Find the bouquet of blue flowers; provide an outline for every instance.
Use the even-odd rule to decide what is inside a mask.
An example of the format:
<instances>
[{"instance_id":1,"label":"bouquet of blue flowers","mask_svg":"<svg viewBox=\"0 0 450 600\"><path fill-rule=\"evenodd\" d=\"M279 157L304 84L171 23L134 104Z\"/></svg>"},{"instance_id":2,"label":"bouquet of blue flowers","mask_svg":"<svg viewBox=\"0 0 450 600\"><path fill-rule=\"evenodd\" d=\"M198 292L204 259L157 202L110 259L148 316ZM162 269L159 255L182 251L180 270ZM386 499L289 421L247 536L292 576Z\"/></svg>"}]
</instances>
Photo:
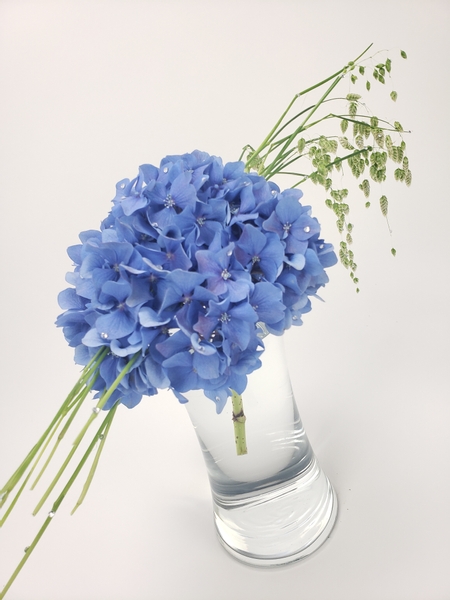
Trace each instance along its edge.
<instances>
[{"instance_id":1,"label":"bouquet of blue flowers","mask_svg":"<svg viewBox=\"0 0 450 600\"><path fill-rule=\"evenodd\" d=\"M317 117L317 113L338 83L348 75L353 83L365 74L365 66L358 62L367 51L329 78L296 95L258 149L247 146L238 161L225 163L219 158L200 151L164 157L159 166L141 165L135 178L118 182L112 208L97 230L82 231L79 244L67 249L75 268L66 276L69 287L59 294L59 303L64 312L55 321L75 353L75 363L84 366L80 377L40 439L0 492L0 507L21 480L22 484L0 521L2 525L47 450L48 455L36 478L36 483L85 400L94 391L95 406L58 472L36 507L35 513L41 508L60 479L94 419L102 412L104 419L47 516L43 525L1 594L2 599L39 540L91 454L96 453L77 506L81 504L91 482L118 406L135 407L143 397L157 394L160 389L170 389L181 403L187 402L187 392L201 389L219 413L231 397L237 454L246 453L244 401L248 376L260 367L264 343L261 332L279 335L292 326L302 325L302 316L311 309L311 299L329 281L325 270L338 262L332 245L322 239L319 224L308 205L302 205L299 185L308 178L326 189L326 203L336 215L341 238L338 255L357 285L356 266L351 246L353 225L348 220L347 190L334 189L332 176L347 164L358 179L366 169L374 182L385 180L387 158L398 164L393 176L409 185L411 177L403 139L397 146L390 135L403 133L399 123L389 124L374 117L358 114L360 95L347 94L347 111ZM292 117L290 112L296 98L329 84L317 102ZM340 122L341 136L309 135L309 129L332 118ZM293 188L281 191L272 177L287 173L298 177ZM373 77L381 84L391 69L390 58L374 67ZM310 173L292 171L292 164L303 160L311 162ZM365 197L371 192L368 178L359 183ZM387 197L379 199L382 213L387 215ZM353 141L345 136L348 126L353 129ZM348 154L337 156L339 146Z\"/></svg>"},{"instance_id":2,"label":"bouquet of blue flowers","mask_svg":"<svg viewBox=\"0 0 450 600\"><path fill-rule=\"evenodd\" d=\"M279 335L292 324L300 326L302 314L310 310L310 297L329 280L324 269L338 262L331 245L320 239L320 227L309 207L300 205L301 191L292 189L281 192L277 185L254 173L247 173L243 162L223 164L220 159L199 151L163 158L159 168L143 164L136 179L119 181L113 208L98 230L80 234L81 245L69 247L68 252L76 267L66 280L74 286L61 292L58 303L66 311L56 319L70 346L75 347L75 359L78 364L87 365L99 350L104 354L94 386L103 409L109 410L117 401L132 409L146 395L156 394L158 389L170 388L181 402L186 402L185 391L202 389L221 411L233 389L240 395L245 390L247 375L259 367L263 343L258 336L257 322L264 323L269 332ZM104 395L132 358L136 359L112 394L104 402Z\"/></svg>"}]
</instances>

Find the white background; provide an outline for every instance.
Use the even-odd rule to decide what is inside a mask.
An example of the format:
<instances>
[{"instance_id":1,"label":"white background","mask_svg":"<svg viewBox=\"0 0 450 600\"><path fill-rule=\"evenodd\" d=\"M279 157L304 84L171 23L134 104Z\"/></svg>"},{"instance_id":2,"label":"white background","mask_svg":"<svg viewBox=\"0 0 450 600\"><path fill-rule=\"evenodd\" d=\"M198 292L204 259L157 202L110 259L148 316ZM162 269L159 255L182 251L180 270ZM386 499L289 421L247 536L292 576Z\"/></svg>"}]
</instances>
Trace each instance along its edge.
<instances>
[{"instance_id":1,"label":"white background","mask_svg":"<svg viewBox=\"0 0 450 600\"><path fill-rule=\"evenodd\" d=\"M75 516L68 517L80 488L68 497L7 597L11 600L199 600L298 598L314 600L448 600L450 596L449 375L449 260L448 122L450 2L446 1L220 1L92 0L88 1L0 0L1 312L0 481L4 482L41 433L79 373L60 331L52 325L60 311L55 300L70 264L64 249L77 241L78 231L96 227L109 210L117 180L135 175L139 164L198 148L234 161L246 143L258 144L294 94L339 69L373 41L375 50L390 49L393 60L392 85L399 95L396 105L375 89L365 98L372 111L398 120L413 133L406 139L414 178L411 189L390 181L381 190L389 196L392 237L379 211L356 210L355 248L362 291L357 296L345 270L338 266L330 273L331 281L302 327L286 335L293 386L310 442L339 495L340 511L332 537L318 554L293 566L267 571L245 567L226 555L214 537L206 472L195 436L184 409L167 393L145 400L135 410L120 409L90 494ZM4 584L44 518L28 516L39 496L29 493L0 532L0 587ZM323 225L325 238L340 243L320 188L304 187L305 196ZM406 62L399 57L400 47L409 54ZM390 254L391 245L399 251L395 260ZM356 207L364 201L355 193Z\"/></svg>"}]
</instances>

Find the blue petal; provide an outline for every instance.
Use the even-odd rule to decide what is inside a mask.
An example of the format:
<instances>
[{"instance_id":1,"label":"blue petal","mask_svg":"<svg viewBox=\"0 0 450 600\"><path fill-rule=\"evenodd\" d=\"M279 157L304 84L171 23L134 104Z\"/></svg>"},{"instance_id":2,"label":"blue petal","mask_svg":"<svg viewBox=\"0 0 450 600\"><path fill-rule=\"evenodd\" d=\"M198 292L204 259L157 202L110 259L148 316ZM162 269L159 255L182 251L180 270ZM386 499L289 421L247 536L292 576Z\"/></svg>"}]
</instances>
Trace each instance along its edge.
<instances>
[{"instance_id":1,"label":"blue petal","mask_svg":"<svg viewBox=\"0 0 450 600\"><path fill-rule=\"evenodd\" d=\"M188 400L185 396L178 392L173 388L172 387L172 391L180 403L184 404L188 402Z\"/></svg>"},{"instance_id":2,"label":"blue petal","mask_svg":"<svg viewBox=\"0 0 450 600\"><path fill-rule=\"evenodd\" d=\"M289 259L286 255L285 259L284 259L287 264L291 266L297 270L301 270L304 268L306 261L305 256L302 254L292 254Z\"/></svg>"},{"instance_id":3,"label":"blue petal","mask_svg":"<svg viewBox=\"0 0 450 600\"><path fill-rule=\"evenodd\" d=\"M134 391L130 391L125 395L123 395L120 399L121 404L125 405L127 408L131 409L138 405L140 402L142 398L142 394L140 394Z\"/></svg>"},{"instance_id":4,"label":"blue petal","mask_svg":"<svg viewBox=\"0 0 450 600\"><path fill-rule=\"evenodd\" d=\"M137 344L133 345L127 343L123 345L118 342L118 340L111 340L110 348L114 355L122 357L127 357L125 356L133 355L137 352L142 349L142 343Z\"/></svg>"},{"instance_id":5,"label":"blue petal","mask_svg":"<svg viewBox=\"0 0 450 600\"><path fill-rule=\"evenodd\" d=\"M155 311L151 308L146 306L140 309L138 315L140 324L145 327L157 327L166 324L170 321L170 318L163 318Z\"/></svg>"},{"instance_id":6,"label":"blue petal","mask_svg":"<svg viewBox=\"0 0 450 600\"><path fill-rule=\"evenodd\" d=\"M202 341L197 333L193 333L190 337L193 349L201 355L204 356L212 355L217 353L217 349L215 348L213 344L203 341Z\"/></svg>"},{"instance_id":7,"label":"blue petal","mask_svg":"<svg viewBox=\"0 0 450 600\"><path fill-rule=\"evenodd\" d=\"M132 333L136 325L135 319L130 316L127 311L119 309L107 314L99 317L96 322L96 328L100 335L100 337L111 340L121 338Z\"/></svg>"},{"instance_id":8,"label":"blue petal","mask_svg":"<svg viewBox=\"0 0 450 600\"><path fill-rule=\"evenodd\" d=\"M123 280L119 281L113 281L109 280L102 285L102 292L115 298L119 303L125 301L131 292L131 288L129 283Z\"/></svg>"},{"instance_id":9,"label":"blue petal","mask_svg":"<svg viewBox=\"0 0 450 600\"><path fill-rule=\"evenodd\" d=\"M80 297L73 288L68 288L59 293L58 298L58 303L62 310L72 309L84 309L86 306L86 300Z\"/></svg>"},{"instance_id":10,"label":"blue petal","mask_svg":"<svg viewBox=\"0 0 450 600\"><path fill-rule=\"evenodd\" d=\"M213 400L216 406L216 414L220 414L225 406L229 395L228 389L218 389L216 390L204 390L205 395L210 399Z\"/></svg>"},{"instance_id":11,"label":"blue petal","mask_svg":"<svg viewBox=\"0 0 450 600\"><path fill-rule=\"evenodd\" d=\"M85 335L82 340L82 342L85 346L94 348L103 346L108 343L106 339L101 338L96 328L91 328Z\"/></svg>"},{"instance_id":12,"label":"blue petal","mask_svg":"<svg viewBox=\"0 0 450 600\"><path fill-rule=\"evenodd\" d=\"M164 370L161 365L154 361L150 355L145 360L144 364L146 373L148 378L150 382L155 388L164 389L170 387L170 382Z\"/></svg>"},{"instance_id":13,"label":"blue petal","mask_svg":"<svg viewBox=\"0 0 450 600\"><path fill-rule=\"evenodd\" d=\"M211 355L202 355L196 351L193 356L193 366L196 370L200 377L208 380L215 379L220 376L220 361L217 352Z\"/></svg>"}]
</instances>

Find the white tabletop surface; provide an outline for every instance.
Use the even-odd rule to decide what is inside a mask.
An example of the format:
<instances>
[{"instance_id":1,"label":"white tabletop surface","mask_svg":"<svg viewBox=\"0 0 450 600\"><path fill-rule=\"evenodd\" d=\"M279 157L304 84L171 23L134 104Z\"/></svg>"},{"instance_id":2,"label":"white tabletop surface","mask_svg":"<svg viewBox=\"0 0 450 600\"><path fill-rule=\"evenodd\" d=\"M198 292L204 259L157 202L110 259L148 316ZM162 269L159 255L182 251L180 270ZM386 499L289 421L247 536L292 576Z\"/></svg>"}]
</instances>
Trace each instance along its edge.
<instances>
[{"instance_id":1,"label":"white tabletop surface","mask_svg":"<svg viewBox=\"0 0 450 600\"><path fill-rule=\"evenodd\" d=\"M345 270L337 265L330 273L331 281L301 327L285 335L292 383L307 433L321 464L336 488L341 508L330 539L317 554L295 565L266 571L244 566L227 555L214 537L208 481L198 444L184 408L168 393L145 400L134 410L120 409L91 492L75 516L68 516L80 490L72 491L6 598L13 600L204 600L299 598L306 600L449 600L450 518L449 253L448 133L450 3L446 1L225 1L92 0L88 1L1 0L0 5L0 100L2 217L0 221L1 266L1 326L0 481L4 482L43 430L78 374L71 353L53 322L59 311L55 300L71 264L64 251L83 229L96 228L109 209L117 180L136 175L137 165L198 148L234 161L246 143L259 143L294 94L337 70L373 41L375 50L393 49L392 87L399 93L396 105L374 88L366 100L372 110L399 121L413 133L406 139L414 178L410 190L389 180L382 190L390 198L390 232L376 205L370 215L356 207L355 245L362 292L356 295ZM0 588L5 583L44 518L28 516L39 496L28 493L0 532ZM303 192L321 222L327 239L340 243L321 190L310 185ZM395 260L389 255L391 245L399 250ZM400 47L409 54L406 62L399 57Z\"/></svg>"}]
</instances>

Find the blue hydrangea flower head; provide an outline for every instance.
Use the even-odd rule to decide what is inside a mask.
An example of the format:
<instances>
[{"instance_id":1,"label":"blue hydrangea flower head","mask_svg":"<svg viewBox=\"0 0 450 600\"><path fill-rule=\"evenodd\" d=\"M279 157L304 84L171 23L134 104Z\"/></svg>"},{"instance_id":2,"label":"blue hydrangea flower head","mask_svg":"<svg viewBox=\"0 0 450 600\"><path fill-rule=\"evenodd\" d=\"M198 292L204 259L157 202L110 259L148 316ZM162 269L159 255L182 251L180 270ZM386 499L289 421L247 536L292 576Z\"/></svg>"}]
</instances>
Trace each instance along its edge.
<instances>
[{"instance_id":1,"label":"blue hydrangea flower head","mask_svg":"<svg viewBox=\"0 0 450 600\"><path fill-rule=\"evenodd\" d=\"M223 163L220 158L196 150L191 153L164 157L159 166L141 165L135 178L121 180L117 185L112 209L97 231L92 230L80 233L80 243L67 249L75 268L66 278L71 287L60 293L58 300L64 312L56 319L70 346L75 347L75 361L85 365L103 345L111 350L103 362L94 388L99 396L110 385L132 357L140 355L104 408L109 408L118 401L131 408L137 405L144 395L154 395L161 389L170 388L181 403L187 401L184 393L201 388L221 412L232 389L241 394L245 389L248 375L261 365L260 356L264 349L258 325L261 321L272 334L279 335L292 325L301 325L303 315L311 309L310 299L328 280L325 269L338 262L332 246L321 240L319 223L300 202L302 194L299 190L280 190L275 184L254 173L246 173L242 162Z\"/></svg>"}]
</instances>

